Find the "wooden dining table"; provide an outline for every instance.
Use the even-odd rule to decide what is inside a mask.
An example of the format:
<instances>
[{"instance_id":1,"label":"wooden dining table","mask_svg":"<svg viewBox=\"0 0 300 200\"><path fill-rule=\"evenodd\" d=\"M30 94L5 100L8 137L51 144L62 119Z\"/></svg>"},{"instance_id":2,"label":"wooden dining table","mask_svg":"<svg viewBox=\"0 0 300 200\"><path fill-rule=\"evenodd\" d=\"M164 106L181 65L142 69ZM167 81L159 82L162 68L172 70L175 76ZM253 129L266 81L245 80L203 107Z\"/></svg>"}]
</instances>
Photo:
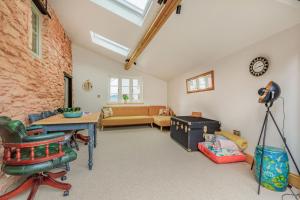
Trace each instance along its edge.
<instances>
[{"instance_id":1,"label":"wooden dining table","mask_svg":"<svg viewBox=\"0 0 300 200\"><path fill-rule=\"evenodd\" d=\"M96 149L97 144L96 140L97 134L97 124L99 121L100 116L100 112L97 112L93 113L84 113L81 117L77 118L66 118L61 114L56 115L40 120L36 121L31 125L42 125L45 132L46 133L58 131L71 131L82 130L87 129L88 131L89 138L88 147L88 166L89 170L92 170L93 164L93 151L95 147Z\"/></svg>"}]
</instances>

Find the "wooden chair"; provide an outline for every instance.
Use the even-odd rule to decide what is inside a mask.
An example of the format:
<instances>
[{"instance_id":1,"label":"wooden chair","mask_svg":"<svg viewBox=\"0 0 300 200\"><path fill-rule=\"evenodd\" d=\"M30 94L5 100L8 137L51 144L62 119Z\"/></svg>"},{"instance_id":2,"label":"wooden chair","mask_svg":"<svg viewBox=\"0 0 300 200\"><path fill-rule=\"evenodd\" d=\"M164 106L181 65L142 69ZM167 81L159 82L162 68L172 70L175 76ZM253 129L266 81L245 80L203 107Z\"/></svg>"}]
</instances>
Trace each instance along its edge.
<instances>
[{"instance_id":1,"label":"wooden chair","mask_svg":"<svg viewBox=\"0 0 300 200\"><path fill-rule=\"evenodd\" d=\"M26 129L22 122L17 120L12 120L7 117L0 117L0 134L4 148L4 154L2 166L2 171L7 174L14 176L27 176L26 180L15 189L1 196L0 199L8 200L31 188L31 191L27 199L28 200L34 199L34 197L40 185L47 185L57 189L60 189L64 191L64 196L69 195L69 191L72 185L56 181L55 179L61 177L64 181L66 178L66 171L62 171L57 173L53 173L49 171L74 160L77 158L77 154L73 150L63 143L65 139L63 132L53 133L49 134L29 135L27 134Z\"/></svg>"},{"instance_id":2,"label":"wooden chair","mask_svg":"<svg viewBox=\"0 0 300 200\"><path fill-rule=\"evenodd\" d=\"M195 117L202 117L202 113L200 112L192 112L192 115L190 116Z\"/></svg>"}]
</instances>

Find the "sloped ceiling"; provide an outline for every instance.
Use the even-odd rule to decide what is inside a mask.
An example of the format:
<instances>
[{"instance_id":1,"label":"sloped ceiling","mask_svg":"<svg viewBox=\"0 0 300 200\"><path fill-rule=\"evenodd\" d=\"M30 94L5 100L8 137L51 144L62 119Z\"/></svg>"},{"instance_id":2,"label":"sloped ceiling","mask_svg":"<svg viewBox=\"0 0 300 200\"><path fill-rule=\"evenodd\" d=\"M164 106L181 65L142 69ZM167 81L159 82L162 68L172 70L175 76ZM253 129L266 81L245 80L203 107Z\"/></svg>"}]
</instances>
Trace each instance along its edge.
<instances>
[{"instance_id":1,"label":"sloped ceiling","mask_svg":"<svg viewBox=\"0 0 300 200\"><path fill-rule=\"evenodd\" d=\"M300 23L300 2L296 0L187 0L183 0L182 5L182 13L179 15L173 14L164 26L152 41L137 61L137 66L132 66L141 71L151 74L164 80L168 80L175 76L192 68L209 64L215 61L240 50L250 45L265 39L277 33L285 30ZM120 68L123 68L125 58L98 46L92 43L90 38L89 31L92 30L131 48L134 49L139 40L153 19L159 8L155 1L143 27L137 26L93 3L88 0L50 0L50 4L55 10L67 32L70 36L73 42L98 53L103 54L111 58L120 62Z\"/></svg>"}]
</instances>

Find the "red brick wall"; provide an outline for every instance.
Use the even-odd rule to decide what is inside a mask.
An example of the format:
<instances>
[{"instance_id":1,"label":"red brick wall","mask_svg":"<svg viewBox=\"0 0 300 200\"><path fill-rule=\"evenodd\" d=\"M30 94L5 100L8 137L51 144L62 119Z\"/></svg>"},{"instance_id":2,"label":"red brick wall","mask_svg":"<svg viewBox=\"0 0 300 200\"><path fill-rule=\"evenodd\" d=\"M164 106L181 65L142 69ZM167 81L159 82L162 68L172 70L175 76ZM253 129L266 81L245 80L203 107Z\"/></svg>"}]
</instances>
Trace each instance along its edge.
<instances>
[{"instance_id":1,"label":"red brick wall","mask_svg":"<svg viewBox=\"0 0 300 200\"><path fill-rule=\"evenodd\" d=\"M45 110L51 110L64 105L64 85L63 72L67 72L68 74L72 74L72 63L71 42L52 9L50 9L51 19L47 16L42 16L42 54L41 58L35 58L31 51L31 0L1 0L0 3L0 92L0 115L6 115L16 119L26 120L28 114Z\"/></svg>"},{"instance_id":2,"label":"red brick wall","mask_svg":"<svg viewBox=\"0 0 300 200\"><path fill-rule=\"evenodd\" d=\"M34 57L31 51L31 0L0 0L0 115L4 115L27 122L27 114L38 112L45 110L51 110L64 105L64 72L72 75L72 61L71 42L52 9L50 9L51 19L47 16L42 16L42 54L41 58ZM8 177L0 173L0 193L4 191L10 183L16 179L13 177ZM0 148L0 155L4 149Z\"/></svg>"}]
</instances>

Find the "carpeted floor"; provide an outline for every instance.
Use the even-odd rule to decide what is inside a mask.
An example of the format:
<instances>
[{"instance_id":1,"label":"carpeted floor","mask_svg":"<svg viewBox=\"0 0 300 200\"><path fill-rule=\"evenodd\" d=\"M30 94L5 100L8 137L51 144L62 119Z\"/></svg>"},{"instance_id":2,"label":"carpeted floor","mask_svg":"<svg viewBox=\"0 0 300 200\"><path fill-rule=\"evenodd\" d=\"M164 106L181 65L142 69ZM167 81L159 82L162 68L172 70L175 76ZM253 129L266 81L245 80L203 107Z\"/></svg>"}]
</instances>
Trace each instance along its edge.
<instances>
[{"instance_id":1,"label":"carpeted floor","mask_svg":"<svg viewBox=\"0 0 300 200\"><path fill-rule=\"evenodd\" d=\"M249 169L249 165L245 163L218 165L214 164L199 152L195 152L189 153L171 139L168 132L160 132L157 128L141 127L129 127L125 128L106 129L104 132L98 131L98 146L94 152L94 167L92 172L87 169L87 148L82 144L78 153L78 159L71 164L71 171L68 175L68 180L73 186L69 197L62 197L62 192L44 186L39 189L36 198L38 200L151 200L254 200L258 199L265 200L281 200L281 193L271 192L263 188L260 196L257 195L257 185ZM27 193L17 198L17 200L25 199ZM289 197L285 199L293 199Z\"/></svg>"}]
</instances>

